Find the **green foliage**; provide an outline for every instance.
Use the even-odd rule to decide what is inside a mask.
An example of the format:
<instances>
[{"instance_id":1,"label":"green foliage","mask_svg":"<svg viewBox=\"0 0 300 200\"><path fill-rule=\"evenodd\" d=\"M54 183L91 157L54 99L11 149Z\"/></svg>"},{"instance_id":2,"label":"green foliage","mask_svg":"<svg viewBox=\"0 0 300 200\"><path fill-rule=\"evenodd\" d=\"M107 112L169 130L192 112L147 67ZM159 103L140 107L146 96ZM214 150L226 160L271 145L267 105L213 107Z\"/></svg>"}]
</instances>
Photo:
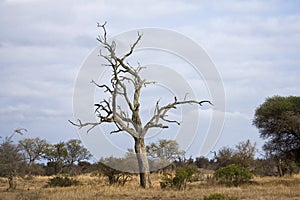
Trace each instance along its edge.
<instances>
[{"instance_id":1,"label":"green foliage","mask_svg":"<svg viewBox=\"0 0 300 200\"><path fill-rule=\"evenodd\" d=\"M235 165L236 164L232 164L221 168L215 172L215 176L220 183L225 184L228 186L240 186L238 185L249 183L251 178L252 178L252 174L246 169L242 167Z\"/></svg>"},{"instance_id":2,"label":"green foliage","mask_svg":"<svg viewBox=\"0 0 300 200\"><path fill-rule=\"evenodd\" d=\"M168 175L164 175L161 179L160 186L162 189L171 188L173 184L172 185L173 181L173 178Z\"/></svg>"},{"instance_id":3,"label":"green foliage","mask_svg":"<svg viewBox=\"0 0 300 200\"><path fill-rule=\"evenodd\" d=\"M203 200L235 200L239 199L237 197L233 197L225 195L218 193L212 193L214 194L210 194L209 196L204 196Z\"/></svg>"},{"instance_id":4,"label":"green foliage","mask_svg":"<svg viewBox=\"0 0 300 200\"><path fill-rule=\"evenodd\" d=\"M176 173L174 178L171 177L166 175L163 177L162 178L162 182L161 180L160 185L162 189L167 188L175 188L179 190L183 190L186 188L186 184L187 182L192 180L192 176L196 173L196 171L195 167L191 166L187 166L185 167L181 167L176 169Z\"/></svg>"},{"instance_id":5,"label":"green foliage","mask_svg":"<svg viewBox=\"0 0 300 200\"><path fill-rule=\"evenodd\" d=\"M266 152L273 157L283 159L292 159L300 165L300 128L300 97L293 96L285 97L277 96L273 96L275 97L267 98L265 102L259 106L256 110L254 119L253 123L259 130L261 137L268 140L263 147Z\"/></svg>"},{"instance_id":6,"label":"green foliage","mask_svg":"<svg viewBox=\"0 0 300 200\"><path fill-rule=\"evenodd\" d=\"M49 179L48 185L51 187L64 187L75 186L79 184L79 181L75 179L67 177L68 176L56 176L56 177Z\"/></svg>"}]
</instances>

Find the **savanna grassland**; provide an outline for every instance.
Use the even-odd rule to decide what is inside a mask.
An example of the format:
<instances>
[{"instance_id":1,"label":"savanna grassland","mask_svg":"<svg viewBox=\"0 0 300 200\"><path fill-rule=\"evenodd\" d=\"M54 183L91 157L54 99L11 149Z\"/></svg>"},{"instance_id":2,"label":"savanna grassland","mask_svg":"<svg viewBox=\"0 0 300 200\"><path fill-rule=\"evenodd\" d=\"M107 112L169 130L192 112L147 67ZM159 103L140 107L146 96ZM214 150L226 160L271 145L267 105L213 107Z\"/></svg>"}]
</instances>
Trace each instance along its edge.
<instances>
[{"instance_id":1,"label":"savanna grassland","mask_svg":"<svg viewBox=\"0 0 300 200\"><path fill-rule=\"evenodd\" d=\"M50 177L43 177L39 176L30 178L18 178L17 181L18 186L16 190L12 191L7 191L7 180L2 178L0 181L0 200L19 199L43 199L47 200L74 199L121 199L125 200L134 199L187 199L203 199L204 196L208 196L213 193L218 193L241 199L251 199L282 200L287 199L300 200L300 175L296 175L287 177L262 177L264 178L256 177L254 178L251 184L238 187L227 187L210 183L206 181L200 181L189 183L185 191L179 191L170 189L166 190L161 189L159 184L160 180L160 175L152 174L152 181L153 187L150 189L143 189L139 187L138 177L134 176L132 180L123 186L109 186L105 177L94 176L90 175L81 175L73 178L75 178L80 181L80 184L76 186L66 187L57 187L53 188L47 187L47 183Z\"/></svg>"}]
</instances>

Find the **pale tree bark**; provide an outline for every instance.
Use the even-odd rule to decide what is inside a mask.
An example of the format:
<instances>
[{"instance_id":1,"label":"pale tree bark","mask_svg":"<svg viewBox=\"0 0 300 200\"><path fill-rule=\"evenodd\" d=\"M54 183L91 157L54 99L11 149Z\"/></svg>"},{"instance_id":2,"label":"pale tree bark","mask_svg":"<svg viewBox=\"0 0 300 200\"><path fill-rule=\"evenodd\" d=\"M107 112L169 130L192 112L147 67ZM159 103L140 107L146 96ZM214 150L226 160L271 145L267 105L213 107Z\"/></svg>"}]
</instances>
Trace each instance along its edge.
<instances>
[{"instance_id":1,"label":"pale tree bark","mask_svg":"<svg viewBox=\"0 0 300 200\"><path fill-rule=\"evenodd\" d=\"M90 127L88 131L103 123L114 123L117 129L110 133L126 132L131 135L135 142L135 146L134 147L139 168L140 180L140 187L147 188L151 187L149 163L146 152L145 139L144 139L149 129L154 128L169 128L165 123L175 123L179 125L181 124L174 120L166 119L169 110L176 109L176 106L186 104L197 104L201 106L204 103L212 104L208 101L204 101L188 100L178 101L175 96L173 102L163 106L160 106L159 101L156 102L156 106L153 115L145 125L142 124L140 113L140 96L142 88L149 84L154 84L154 82L150 82L142 78L139 73L143 69L141 66L133 67L126 62L126 59L133 53L136 46L142 38L142 35L138 33L136 41L129 47L129 51L125 54L120 56L116 54L116 45L115 41L109 42L107 38L106 23L102 25L98 24L98 27L102 29L103 34L96 39L108 53L104 54L100 50L100 56L104 58L108 63L104 64L112 69L112 76L109 84L98 84L94 81L91 81L98 87L104 89L104 92L109 93L109 98L95 104L95 112L99 120L96 122L82 122L79 118L77 123L69 121L74 125L80 128L87 126ZM120 107L117 103L117 97L121 97L126 102L125 107ZM134 89L132 99L128 93L129 85Z\"/></svg>"}]
</instances>

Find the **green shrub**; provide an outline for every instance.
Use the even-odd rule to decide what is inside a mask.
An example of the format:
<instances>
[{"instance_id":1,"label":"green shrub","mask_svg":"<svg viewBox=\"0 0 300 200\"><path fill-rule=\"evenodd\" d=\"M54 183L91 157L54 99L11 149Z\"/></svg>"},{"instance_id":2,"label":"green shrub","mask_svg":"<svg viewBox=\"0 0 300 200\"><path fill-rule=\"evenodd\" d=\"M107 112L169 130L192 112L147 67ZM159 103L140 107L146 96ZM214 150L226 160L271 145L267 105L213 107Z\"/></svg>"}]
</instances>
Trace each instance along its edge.
<instances>
[{"instance_id":1,"label":"green shrub","mask_svg":"<svg viewBox=\"0 0 300 200\"><path fill-rule=\"evenodd\" d=\"M179 190L184 190L186 187L186 183L189 181L191 181L192 177L195 173L196 171L195 167L191 166L186 166L188 167L184 167L178 168L176 169L176 173L174 178L167 176L162 177L162 182L161 180L160 185L162 189L167 188L172 188L170 187L176 188Z\"/></svg>"},{"instance_id":2,"label":"green shrub","mask_svg":"<svg viewBox=\"0 0 300 200\"><path fill-rule=\"evenodd\" d=\"M238 166L234 164L232 164L227 166L219 169L215 172L215 176L218 182L224 184L225 184L228 186L240 186L238 185L249 183L251 178L252 178L252 174L246 169L242 167Z\"/></svg>"},{"instance_id":3,"label":"green shrub","mask_svg":"<svg viewBox=\"0 0 300 200\"><path fill-rule=\"evenodd\" d=\"M70 178L66 176L64 177L60 176L56 176L56 177L49 179L48 185L51 187L67 187L77 185L79 184L79 181L75 179Z\"/></svg>"},{"instance_id":4,"label":"green shrub","mask_svg":"<svg viewBox=\"0 0 300 200\"><path fill-rule=\"evenodd\" d=\"M164 175L161 179L160 186L162 189L171 188L173 184L172 185L173 181L173 178L168 175Z\"/></svg>"},{"instance_id":5,"label":"green shrub","mask_svg":"<svg viewBox=\"0 0 300 200\"><path fill-rule=\"evenodd\" d=\"M217 193L212 193L214 194L210 194L209 196L204 196L203 200L237 200L237 197L232 197Z\"/></svg>"}]
</instances>

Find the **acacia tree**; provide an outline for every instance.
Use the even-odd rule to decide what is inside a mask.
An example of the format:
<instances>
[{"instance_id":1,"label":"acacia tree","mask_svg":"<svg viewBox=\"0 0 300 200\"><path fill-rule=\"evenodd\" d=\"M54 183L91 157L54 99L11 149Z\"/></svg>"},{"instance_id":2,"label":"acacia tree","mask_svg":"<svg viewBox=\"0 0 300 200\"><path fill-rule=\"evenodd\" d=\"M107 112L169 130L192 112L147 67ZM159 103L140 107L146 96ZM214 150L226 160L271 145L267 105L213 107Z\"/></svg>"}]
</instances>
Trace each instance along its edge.
<instances>
[{"instance_id":1,"label":"acacia tree","mask_svg":"<svg viewBox=\"0 0 300 200\"><path fill-rule=\"evenodd\" d=\"M142 38L142 35L138 33L137 38L134 43L130 47L128 52L123 55L117 55L116 50L117 45L114 41L110 42L107 37L106 22L102 25L98 24L98 26L103 32L102 36L98 36L97 40L106 51L106 54L100 51L100 55L108 62L104 64L112 69L112 76L110 80L110 84L98 84L94 81L91 81L97 86L105 91L110 97L95 104L95 112L98 118L98 122L81 122L79 118L77 123L71 122L74 125L79 127L90 126L89 130L104 123L114 123L117 129L111 132L112 133L127 132L134 140L134 148L139 167L140 181L140 187L147 188L151 186L149 165L147 157L145 142L144 138L150 129L155 128L160 128L164 129L169 127L165 123L175 123L179 125L181 124L175 120L166 119L167 113L172 109L176 109L176 106L184 104L197 104L201 106L204 103L211 103L208 101L186 100L178 101L175 96L173 102L161 106L159 101L156 102L155 110L153 115L144 125L142 122L140 112L141 108L140 101L140 97L142 88L154 82L143 79L140 75L140 71L144 68L140 66L134 67L128 64L127 59L133 53L135 48ZM126 108L118 106L117 98L122 98L126 103ZM129 94L130 88L133 88L133 98Z\"/></svg>"},{"instance_id":2,"label":"acacia tree","mask_svg":"<svg viewBox=\"0 0 300 200\"><path fill-rule=\"evenodd\" d=\"M263 147L266 152L274 158L277 159L279 171L281 171L281 163L284 161L291 160L295 162L300 166L300 101L300 97L292 96L286 97L276 96L272 96L274 97L267 98L265 102L256 109L255 115L253 123L259 130L261 138L268 139Z\"/></svg>"}]
</instances>

